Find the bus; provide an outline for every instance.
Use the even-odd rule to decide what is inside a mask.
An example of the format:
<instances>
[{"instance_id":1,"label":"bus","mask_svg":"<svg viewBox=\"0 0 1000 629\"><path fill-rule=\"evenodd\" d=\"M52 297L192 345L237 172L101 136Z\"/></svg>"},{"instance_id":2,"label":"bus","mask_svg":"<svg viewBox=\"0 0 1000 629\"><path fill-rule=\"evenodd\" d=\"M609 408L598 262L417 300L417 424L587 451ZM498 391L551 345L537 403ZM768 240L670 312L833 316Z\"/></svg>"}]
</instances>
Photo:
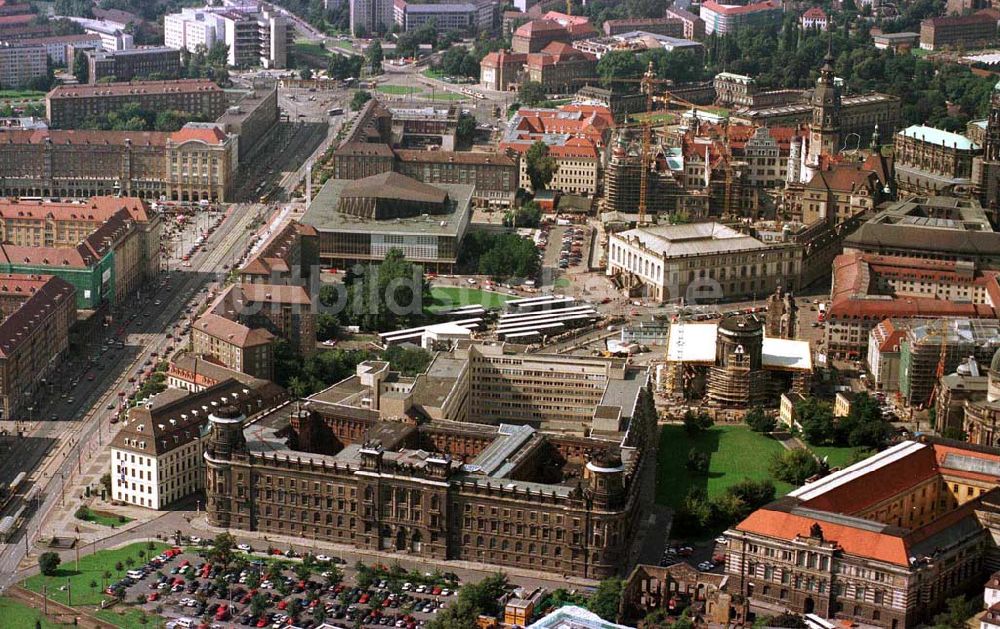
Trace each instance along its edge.
<instances>
[{"instance_id":1,"label":"bus","mask_svg":"<svg viewBox=\"0 0 1000 629\"><path fill-rule=\"evenodd\" d=\"M341 107L334 107L336 108L331 108L328 112L329 117L330 116L334 116L341 115L344 113L344 109Z\"/></svg>"},{"instance_id":2,"label":"bus","mask_svg":"<svg viewBox=\"0 0 1000 629\"><path fill-rule=\"evenodd\" d=\"M264 204L268 203L268 202L270 198L270 193L266 193L262 195L261 194L259 201L260 203Z\"/></svg>"}]
</instances>

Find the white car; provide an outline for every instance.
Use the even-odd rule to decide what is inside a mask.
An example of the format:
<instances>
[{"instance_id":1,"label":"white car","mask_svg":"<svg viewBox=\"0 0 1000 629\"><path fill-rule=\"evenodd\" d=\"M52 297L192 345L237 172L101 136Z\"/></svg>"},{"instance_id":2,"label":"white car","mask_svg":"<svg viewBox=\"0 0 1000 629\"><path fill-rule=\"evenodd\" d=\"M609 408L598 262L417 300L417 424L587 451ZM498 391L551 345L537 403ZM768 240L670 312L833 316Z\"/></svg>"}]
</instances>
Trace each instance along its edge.
<instances>
[{"instance_id":1,"label":"white car","mask_svg":"<svg viewBox=\"0 0 1000 629\"><path fill-rule=\"evenodd\" d=\"M201 538L197 536L191 536L189 539L192 544L199 544L202 542L202 538Z\"/></svg>"},{"instance_id":2,"label":"white car","mask_svg":"<svg viewBox=\"0 0 1000 629\"><path fill-rule=\"evenodd\" d=\"M237 545L237 549L244 552L252 552L252 548L250 544L242 543L244 544L239 544Z\"/></svg>"},{"instance_id":3,"label":"white car","mask_svg":"<svg viewBox=\"0 0 1000 629\"><path fill-rule=\"evenodd\" d=\"M467 278L467 282L471 285L475 285L477 282L477 280L473 278Z\"/></svg>"},{"instance_id":4,"label":"white car","mask_svg":"<svg viewBox=\"0 0 1000 629\"><path fill-rule=\"evenodd\" d=\"M332 560L331 559L330 557L324 554L320 554L315 557L316 561L323 563L328 563Z\"/></svg>"},{"instance_id":5,"label":"white car","mask_svg":"<svg viewBox=\"0 0 1000 629\"><path fill-rule=\"evenodd\" d=\"M728 544L728 540L724 536L720 536L714 539L717 544L723 545L727 545Z\"/></svg>"}]
</instances>

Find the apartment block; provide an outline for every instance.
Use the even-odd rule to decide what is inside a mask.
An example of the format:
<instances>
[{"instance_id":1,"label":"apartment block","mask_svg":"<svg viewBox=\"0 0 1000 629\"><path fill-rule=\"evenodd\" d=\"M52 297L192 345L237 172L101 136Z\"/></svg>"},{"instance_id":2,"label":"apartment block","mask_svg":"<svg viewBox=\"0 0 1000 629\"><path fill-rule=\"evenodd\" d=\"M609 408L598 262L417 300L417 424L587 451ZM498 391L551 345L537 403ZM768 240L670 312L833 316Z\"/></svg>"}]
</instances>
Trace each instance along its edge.
<instances>
[{"instance_id":1,"label":"apartment block","mask_svg":"<svg viewBox=\"0 0 1000 629\"><path fill-rule=\"evenodd\" d=\"M218 42L227 45L229 66L245 67L286 68L288 51L292 41L293 31L285 17L270 4L250 2L231 6L192 8L184 8L179 12L164 16L164 42L167 47L192 51L202 45L209 49Z\"/></svg>"},{"instance_id":2,"label":"apartment block","mask_svg":"<svg viewBox=\"0 0 1000 629\"><path fill-rule=\"evenodd\" d=\"M0 41L0 86L6 89L13 89L27 86L32 79L43 78L47 73L47 49L45 45L19 42Z\"/></svg>"},{"instance_id":3,"label":"apartment block","mask_svg":"<svg viewBox=\"0 0 1000 629\"><path fill-rule=\"evenodd\" d=\"M46 114L52 129L80 127L86 120L108 115L128 105L136 105L148 111L160 111L175 110L202 116L206 120L214 120L227 110L226 93L210 79L184 79L172 81L143 81L83 86L59 85L46 95Z\"/></svg>"},{"instance_id":4,"label":"apartment block","mask_svg":"<svg viewBox=\"0 0 1000 629\"><path fill-rule=\"evenodd\" d=\"M180 72L180 54L178 50L166 47L147 47L116 51L93 50L85 52L89 73L89 84L95 84L103 80L113 79L126 82L151 77L162 79L176 78Z\"/></svg>"}]
</instances>

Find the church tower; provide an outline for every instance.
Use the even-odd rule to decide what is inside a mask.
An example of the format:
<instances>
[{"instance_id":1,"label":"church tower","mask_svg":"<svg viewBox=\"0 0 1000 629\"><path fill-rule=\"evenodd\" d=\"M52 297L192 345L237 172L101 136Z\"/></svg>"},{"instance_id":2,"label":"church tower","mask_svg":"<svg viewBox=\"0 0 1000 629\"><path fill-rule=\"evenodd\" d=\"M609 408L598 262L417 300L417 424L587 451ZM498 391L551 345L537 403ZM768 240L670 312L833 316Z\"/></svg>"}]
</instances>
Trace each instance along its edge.
<instances>
[{"instance_id":1,"label":"church tower","mask_svg":"<svg viewBox=\"0 0 1000 629\"><path fill-rule=\"evenodd\" d=\"M990 109L986 127L982 156L975 158L973 162L972 177L976 194L981 204L987 211L991 221L996 225L1000 220L1000 82L998 82L991 95Z\"/></svg>"},{"instance_id":2,"label":"church tower","mask_svg":"<svg viewBox=\"0 0 1000 629\"><path fill-rule=\"evenodd\" d=\"M819 164L820 155L825 153L832 155L837 153L840 131L841 95L840 88L836 83L834 73L832 52L828 50L811 100L812 108L812 119L810 127L810 136L808 160L810 166L815 166Z\"/></svg>"}]
</instances>

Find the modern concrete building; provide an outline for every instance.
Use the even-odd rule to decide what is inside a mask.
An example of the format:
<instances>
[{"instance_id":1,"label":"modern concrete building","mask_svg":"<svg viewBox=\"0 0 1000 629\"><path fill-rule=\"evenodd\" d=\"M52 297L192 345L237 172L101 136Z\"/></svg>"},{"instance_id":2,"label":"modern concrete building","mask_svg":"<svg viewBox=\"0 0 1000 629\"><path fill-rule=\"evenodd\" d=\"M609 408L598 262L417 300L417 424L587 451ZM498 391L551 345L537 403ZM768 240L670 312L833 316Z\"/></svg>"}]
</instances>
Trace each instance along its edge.
<instances>
[{"instance_id":1,"label":"modern concrete building","mask_svg":"<svg viewBox=\"0 0 1000 629\"><path fill-rule=\"evenodd\" d=\"M271 5L263 2L248 2L223 6L209 6L198 8L184 8L179 12L164 16L164 38L165 46L176 49L185 49L192 52L200 46L210 48L217 43L226 44L228 51L229 66L245 67L286 68L288 52L293 36L293 30L284 16Z\"/></svg>"},{"instance_id":2,"label":"modern concrete building","mask_svg":"<svg viewBox=\"0 0 1000 629\"><path fill-rule=\"evenodd\" d=\"M0 85L5 89L15 89L25 87L34 79L44 78L47 73L47 47L41 44L23 43L19 41L0 41Z\"/></svg>"},{"instance_id":3,"label":"modern concrete building","mask_svg":"<svg viewBox=\"0 0 1000 629\"><path fill-rule=\"evenodd\" d=\"M454 267L471 218L471 200L474 186L467 184L427 184L394 172L388 172L355 180L330 179L323 187L301 221L315 228L319 234L320 258L323 264L346 269L350 264L380 261L391 249L400 249L408 260L423 265L424 269L443 271Z\"/></svg>"},{"instance_id":4,"label":"modern concrete building","mask_svg":"<svg viewBox=\"0 0 1000 629\"><path fill-rule=\"evenodd\" d=\"M358 37L369 37L374 34L389 33L394 22L394 0L348 0L350 12L350 23L351 33Z\"/></svg>"},{"instance_id":5,"label":"modern concrete building","mask_svg":"<svg viewBox=\"0 0 1000 629\"><path fill-rule=\"evenodd\" d=\"M144 47L117 51L89 50L85 52L88 69L88 83L93 84L111 79L124 82L153 77L161 79L174 79L180 75L180 53L177 49L166 47Z\"/></svg>"},{"instance_id":6,"label":"modern concrete building","mask_svg":"<svg viewBox=\"0 0 1000 629\"><path fill-rule=\"evenodd\" d=\"M455 30L467 33L493 33L499 25L499 3L495 0L473 0L466 2L438 3L416 3L403 0L393 0L393 13L394 23L404 32L418 29L432 21L441 32Z\"/></svg>"},{"instance_id":7,"label":"modern concrete building","mask_svg":"<svg viewBox=\"0 0 1000 629\"><path fill-rule=\"evenodd\" d=\"M773 0L769 0L743 5L735 5L721 4L713 0L706 0L700 6L700 18L705 23L705 35L716 33L722 35L732 33L742 29L763 27L773 25L780 25L783 15L783 9L781 4Z\"/></svg>"},{"instance_id":8,"label":"modern concrete building","mask_svg":"<svg viewBox=\"0 0 1000 629\"><path fill-rule=\"evenodd\" d=\"M686 38L684 21L676 18L663 17L658 18L618 19L606 20L603 25L603 32L607 37L638 31L662 35L675 38Z\"/></svg>"},{"instance_id":9,"label":"modern concrete building","mask_svg":"<svg viewBox=\"0 0 1000 629\"><path fill-rule=\"evenodd\" d=\"M987 11L981 11L968 15L954 15L934 17L923 20L920 25L920 49L933 51L948 48L957 48L970 49L986 46L996 41L997 37L997 19Z\"/></svg>"},{"instance_id":10,"label":"modern concrete building","mask_svg":"<svg viewBox=\"0 0 1000 629\"><path fill-rule=\"evenodd\" d=\"M52 129L70 129L81 126L87 119L96 119L119 110L127 105L135 105L145 110L156 112L174 110L200 116L207 120L214 120L225 112L228 104L226 94L219 86L209 79L184 79L171 81L143 81L83 86L59 85L46 95L46 115Z\"/></svg>"},{"instance_id":11,"label":"modern concrete building","mask_svg":"<svg viewBox=\"0 0 1000 629\"><path fill-rule=\"evenodd\" d=\"M45 47L46 53L54 65L72 68L73 57L67 52L90 49L101 50L102 40L98 35L90 34L77 34L75 35L62 35L23 39L19 42L26 45L41 45Z\"/></svg>"}]
</instances>

